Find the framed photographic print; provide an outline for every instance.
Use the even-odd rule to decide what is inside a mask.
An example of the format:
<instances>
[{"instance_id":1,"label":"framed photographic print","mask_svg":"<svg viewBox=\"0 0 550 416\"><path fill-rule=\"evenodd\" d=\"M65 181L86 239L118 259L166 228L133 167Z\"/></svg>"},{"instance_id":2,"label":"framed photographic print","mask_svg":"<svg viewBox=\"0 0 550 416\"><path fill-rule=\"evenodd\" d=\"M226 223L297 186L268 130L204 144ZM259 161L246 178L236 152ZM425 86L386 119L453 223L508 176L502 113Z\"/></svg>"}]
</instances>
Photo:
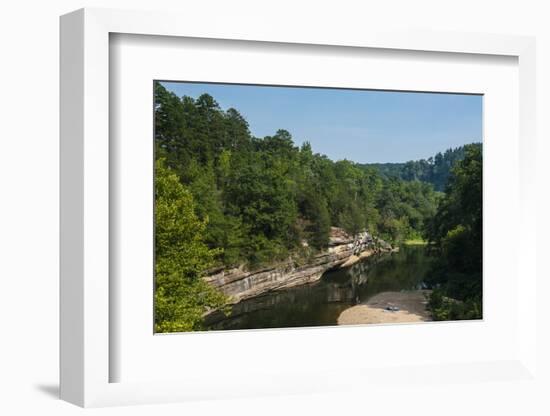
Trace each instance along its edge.
<instances>
[{"instance_id":1,"label":"framed photographic print","mask_svg":"<svg viewBox=\"0 0 550 416\"><path fill-rule=\"evenodd\" d=\"M439 93L161 81L155 80L155 331L165 333L186 331L271 328L482 319L482 95Z\"/></svg>"},{"instance_id":2,"label":"framed photographic print","mask_svg":"<svg viewBox=\"0 0 550 416\"><path fill-rule=\"evenodd\" d=\"M275 26L234 36L230 24L206 30L196 21L182 27L180 17L164 14L87 9L61 17L61 397L82 407L270 394L332 391L369 385L374 390L381 380L398 378L401 383L530 379L533 373L536 323L526 317L532 314L536 275L528 246L533 228L529 179L533 169L534 43L530 38L468 34L386 33L373 30L354 36L290 30L281 33Z\"/></svg>"}]
</instances>

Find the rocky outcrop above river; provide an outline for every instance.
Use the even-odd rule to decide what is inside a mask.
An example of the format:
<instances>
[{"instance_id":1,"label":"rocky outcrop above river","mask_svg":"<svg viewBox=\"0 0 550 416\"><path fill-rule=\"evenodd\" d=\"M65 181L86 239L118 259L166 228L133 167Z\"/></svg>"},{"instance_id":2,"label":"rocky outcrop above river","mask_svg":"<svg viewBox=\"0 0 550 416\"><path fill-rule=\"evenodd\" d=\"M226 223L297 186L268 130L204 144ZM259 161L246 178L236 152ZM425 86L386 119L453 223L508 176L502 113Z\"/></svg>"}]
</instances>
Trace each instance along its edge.
<instances>
[{"instance_id":1,"label":"rocky outcrop above river","mask_svg":"<svg viewBox=\"0 0 550 416\"><path fill-rule=\"evenodd\" d=\"M232 302L236 303L242 300L252 298L268 292L316 282L326 271L340 267L346 267L365 257L384 251L391 251L391 246L383 241L373 239L369 233L365 232L361 233L355 237L351 236L340 228L332 227L330 237L329 247L325 250L312 256L305 264L299 264L293 259L259 270L249 271L245 270L241 267L222 271L205 277L206 281L230 297Z\"/></svg>"}]
</instances>

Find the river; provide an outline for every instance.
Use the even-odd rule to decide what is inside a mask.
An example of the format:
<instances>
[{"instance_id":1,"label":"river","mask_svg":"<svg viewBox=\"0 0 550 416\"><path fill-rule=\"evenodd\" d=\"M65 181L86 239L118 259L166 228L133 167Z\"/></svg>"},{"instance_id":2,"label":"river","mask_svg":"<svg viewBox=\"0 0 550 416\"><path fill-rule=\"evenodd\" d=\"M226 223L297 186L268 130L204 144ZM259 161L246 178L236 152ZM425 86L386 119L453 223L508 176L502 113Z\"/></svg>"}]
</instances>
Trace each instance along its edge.
<instances>
[{"instance_id":1,"label":"river","mask_svg":"<svg viewBox=\"0 0 550 416\"><path fill-rule=\"evenodd\" d=\"M430 267L431 259L423 245L403 245L398 252L367 258L349 267L326 272L316 284L295 287L287 290L276 291L234 304L229 317L209 324L209 330L230 329L253 329L335 325L341 312L359 303L367 301L373 296L381 292L416 290L425 288L424 280Z\"/></svg>"}]
</instances>

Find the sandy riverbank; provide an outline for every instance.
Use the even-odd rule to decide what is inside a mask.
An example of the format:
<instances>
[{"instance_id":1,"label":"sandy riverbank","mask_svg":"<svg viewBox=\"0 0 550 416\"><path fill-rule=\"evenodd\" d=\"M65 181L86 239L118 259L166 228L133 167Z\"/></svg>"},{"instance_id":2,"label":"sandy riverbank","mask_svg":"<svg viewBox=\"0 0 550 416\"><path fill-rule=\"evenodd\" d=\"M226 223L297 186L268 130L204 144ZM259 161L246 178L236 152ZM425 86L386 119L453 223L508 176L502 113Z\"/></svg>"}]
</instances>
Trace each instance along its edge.
<instances>
[{"instance_id":1,"label":"sandy riverbank","mask_svg":"<svg viewBox=\"0 0 550 416\"><path fill-rule=\"evenodd\" d=\"M427 302L427 297L431 291L427 290L418 290L420 291L398 292L383 292L374 296L366 302L352 307L343 311L338 318L338 325L355 324L373 324L392 323L413 322L430 321L431 317L429 312L426 308ZM385 308L389 306L394 306L400 309L397 311L389 311Z\"/></svg>"}]
</instances>

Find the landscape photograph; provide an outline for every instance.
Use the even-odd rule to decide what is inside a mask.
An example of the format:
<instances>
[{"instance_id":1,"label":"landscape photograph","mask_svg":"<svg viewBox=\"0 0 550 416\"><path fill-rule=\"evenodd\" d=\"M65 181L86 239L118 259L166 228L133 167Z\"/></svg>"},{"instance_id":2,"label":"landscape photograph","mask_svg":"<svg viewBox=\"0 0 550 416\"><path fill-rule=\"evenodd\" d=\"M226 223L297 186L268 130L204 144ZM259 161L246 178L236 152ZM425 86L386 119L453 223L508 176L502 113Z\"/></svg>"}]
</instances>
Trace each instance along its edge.
<instances>
[{"instance_id":1,"label":"landscape photograph","mask_svg":"<svg viewBox=\"0 0 550 416\"><path fill-rule=\"evenodd\" d=\"M483 96L474 94L444 93L166 81L154 81L154 258L154 320L156 333L408 323L483 319L482 227L482 142Z\"/></svg>"}]
</instances>

